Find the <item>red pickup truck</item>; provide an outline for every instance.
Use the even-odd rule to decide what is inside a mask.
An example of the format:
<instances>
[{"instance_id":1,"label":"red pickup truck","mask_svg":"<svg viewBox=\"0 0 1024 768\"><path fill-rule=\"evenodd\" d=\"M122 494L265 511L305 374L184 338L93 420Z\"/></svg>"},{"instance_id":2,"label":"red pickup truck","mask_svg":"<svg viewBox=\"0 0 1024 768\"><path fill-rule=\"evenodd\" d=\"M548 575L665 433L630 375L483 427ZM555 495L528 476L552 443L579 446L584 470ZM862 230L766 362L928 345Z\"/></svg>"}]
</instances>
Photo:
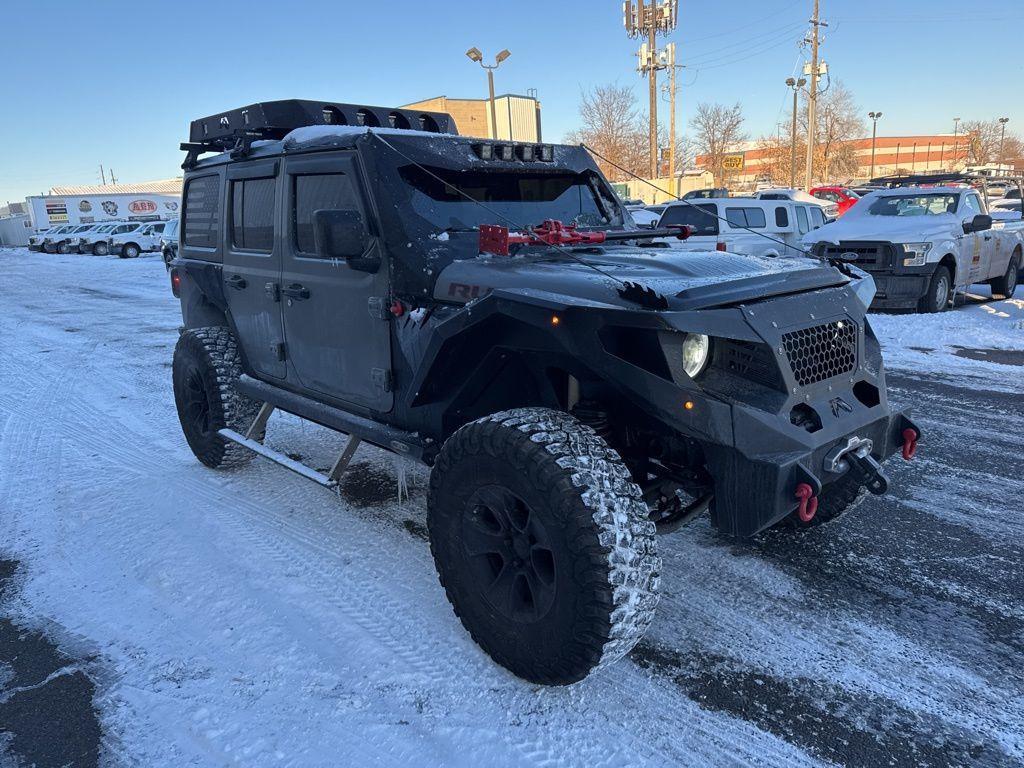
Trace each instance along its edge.
<instances>
[{"instance_id":1,"label":"red pickup truck","mask_svg":"<svg viewBox=\"0 0 1024 768\"><path fill-rule=\"evenodd\" d=\"M817 198L835 203L839 206L838 215L841 216L859 200L857 193L847 187L833 186L819 186L810 190L810 194Z\"/></svg>"}]
</instances>

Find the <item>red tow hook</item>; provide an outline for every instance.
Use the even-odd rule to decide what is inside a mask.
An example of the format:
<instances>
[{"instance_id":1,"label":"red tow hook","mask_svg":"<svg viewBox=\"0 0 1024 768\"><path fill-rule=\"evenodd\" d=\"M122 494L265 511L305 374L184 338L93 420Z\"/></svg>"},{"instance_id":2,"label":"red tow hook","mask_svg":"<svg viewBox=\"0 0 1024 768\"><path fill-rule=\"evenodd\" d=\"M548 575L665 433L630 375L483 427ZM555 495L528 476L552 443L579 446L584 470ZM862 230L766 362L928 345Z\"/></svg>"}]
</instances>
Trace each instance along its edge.
<instances>
[{"instance_id":1,"label":"red tow hook","mask_svg":"<svg viewBox=\"0 0 1024 768\"><path fill-rule=\"evenodd\" d=\"M904 460L911 460L916 453L919 434L915 429L909 427L903 430L902 435L903 441L902 456Z\"/></svg>"},{"instance_id":2,"label":"red tow hook","mask_svg":"<svg viewBox=\"0 0 1024 768\"><path fill-rule=\"evenodd\" d=\"M815 516L818 506L818 499L814 492L814 489L808 483L800 483L796 486L795 495L799 501L798 516L801 521L808 524Z\"/></svg>"}]
</instances>

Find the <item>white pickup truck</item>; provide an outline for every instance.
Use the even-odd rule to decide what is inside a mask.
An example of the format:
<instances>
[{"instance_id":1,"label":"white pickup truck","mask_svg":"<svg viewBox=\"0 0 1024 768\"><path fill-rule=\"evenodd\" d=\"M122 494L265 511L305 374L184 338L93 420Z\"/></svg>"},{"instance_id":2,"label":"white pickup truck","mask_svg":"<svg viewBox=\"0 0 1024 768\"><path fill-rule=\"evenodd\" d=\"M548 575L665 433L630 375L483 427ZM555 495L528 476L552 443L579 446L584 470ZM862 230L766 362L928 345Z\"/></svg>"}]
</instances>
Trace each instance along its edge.
<instances>
[{"instance_id":1,"label":"white pickup truck","mask_svg":"<svg viewBox=\"0 0 1024 768\"><path fill-rule=\"evenodd\" d=\"M1005 219L994 221L979 191L968 187L902 187L871 192L839 220L804 237L804 244L823 257L851 263L873 275L877 290L872 308L914 308L922 312L939 312L950 306L955 291L977 283L988 283L994 297L1010 297L1017 286L1018 268L1024 261L1024 221Z\"/></svg>"},{"instance_id":2,"label":"white pickup truck","mask_svg":"<svg viewBox=\"0 0 1024 768\"><path fill-rule=\"evenodd\" d=\"M136 258L143 252L159 251L161 245L160 240L166 221L156 221L142 224L130 230L118 232L107 238L108 252L112 254L116 254L122 258Z\"/></svg>"}]
</instances>

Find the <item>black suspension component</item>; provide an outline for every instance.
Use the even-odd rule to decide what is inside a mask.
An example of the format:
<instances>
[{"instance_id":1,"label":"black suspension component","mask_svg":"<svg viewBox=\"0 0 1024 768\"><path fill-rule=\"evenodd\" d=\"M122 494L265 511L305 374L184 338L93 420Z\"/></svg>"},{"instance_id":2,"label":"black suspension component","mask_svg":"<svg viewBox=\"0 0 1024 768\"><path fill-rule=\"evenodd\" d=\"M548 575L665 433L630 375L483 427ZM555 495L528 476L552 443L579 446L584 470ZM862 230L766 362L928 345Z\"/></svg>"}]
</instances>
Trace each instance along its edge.
<instances>
[{"instance_id":1,"label":"black suspension component","mask_svg":"<svg viewBox=\"0 0 1024 768\"><path fill-rule=\"evenodd\" d=\"M590 400L582 400L573 407L571 412L579 421L591 427L597 434L610 443L612 431L608 413L598 402Z\"/></svg>"}]
</instances>

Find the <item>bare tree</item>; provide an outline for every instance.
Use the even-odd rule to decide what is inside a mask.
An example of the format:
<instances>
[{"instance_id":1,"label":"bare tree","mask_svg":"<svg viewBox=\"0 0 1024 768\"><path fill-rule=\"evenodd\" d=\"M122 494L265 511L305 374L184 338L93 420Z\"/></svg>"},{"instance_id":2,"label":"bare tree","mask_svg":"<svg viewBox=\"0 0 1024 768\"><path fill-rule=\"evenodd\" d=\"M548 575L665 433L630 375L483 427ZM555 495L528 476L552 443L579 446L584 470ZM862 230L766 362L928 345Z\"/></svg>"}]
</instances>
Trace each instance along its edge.
<instances>
[{"instance_id":1,"label":"bare tree","mask_svg":"<svg viewBox=\"0 0 1024 768\"><path fill-rule=\"evenodd\" d=\"M691 119L692 139L697 154L702 158L704 167L714 175L716 185L725 185L734 172L725 169L725 156L737 150L747 138L747 134L743 131L744 118L739 103L730 107L703 102L699 104L695 116Z\"/></svg>"},{"instance_id":2,"label":"bare tree","mask_svg":"<svg viewBox=\"0 0 1024 768\"><path fill-rule=\"evenodd\" d=\"M841 176L852 176L857 173L859 166L853 141L864 136L867 127L852 93L840 81L835 80L819 98L818 103L815 158L815 175L825 181Z\"/></svg>"},{"instance_id":3,"label":"bare tree","mask_svg":"<svg viewBox=\"0 0 1024 768\"><path fill-rule=\"evenodd\" d=\"M649 169L649 155L646 116L637 110L635 97L630 88L613 84L595 86L590 92L581 93L580 110L582 127L568 134L565 139L567 143L585 144L593 148L611 162L641 177L647 177ZM601 159L594 157L605 176L612 181L626 181L631 176Z\"/></svg>"},{"instance_id":4,"label":"bare tree","mask_svg":"<svg viewBox=\"0 0 1024 768\"><path fill-rule=\"evenodd\" d=\"M964 121L963 126L964 134L969 136L969 142L967 156L967 165L982 165L1003 162L1024 157L1024 145L1016 135L1010 132L1006 132L1003 148L1002 157L1000 157L1000 146L1002 134L1002 126L996 118L989 120L974 120Z\"/></svg>"}]
</instances>

